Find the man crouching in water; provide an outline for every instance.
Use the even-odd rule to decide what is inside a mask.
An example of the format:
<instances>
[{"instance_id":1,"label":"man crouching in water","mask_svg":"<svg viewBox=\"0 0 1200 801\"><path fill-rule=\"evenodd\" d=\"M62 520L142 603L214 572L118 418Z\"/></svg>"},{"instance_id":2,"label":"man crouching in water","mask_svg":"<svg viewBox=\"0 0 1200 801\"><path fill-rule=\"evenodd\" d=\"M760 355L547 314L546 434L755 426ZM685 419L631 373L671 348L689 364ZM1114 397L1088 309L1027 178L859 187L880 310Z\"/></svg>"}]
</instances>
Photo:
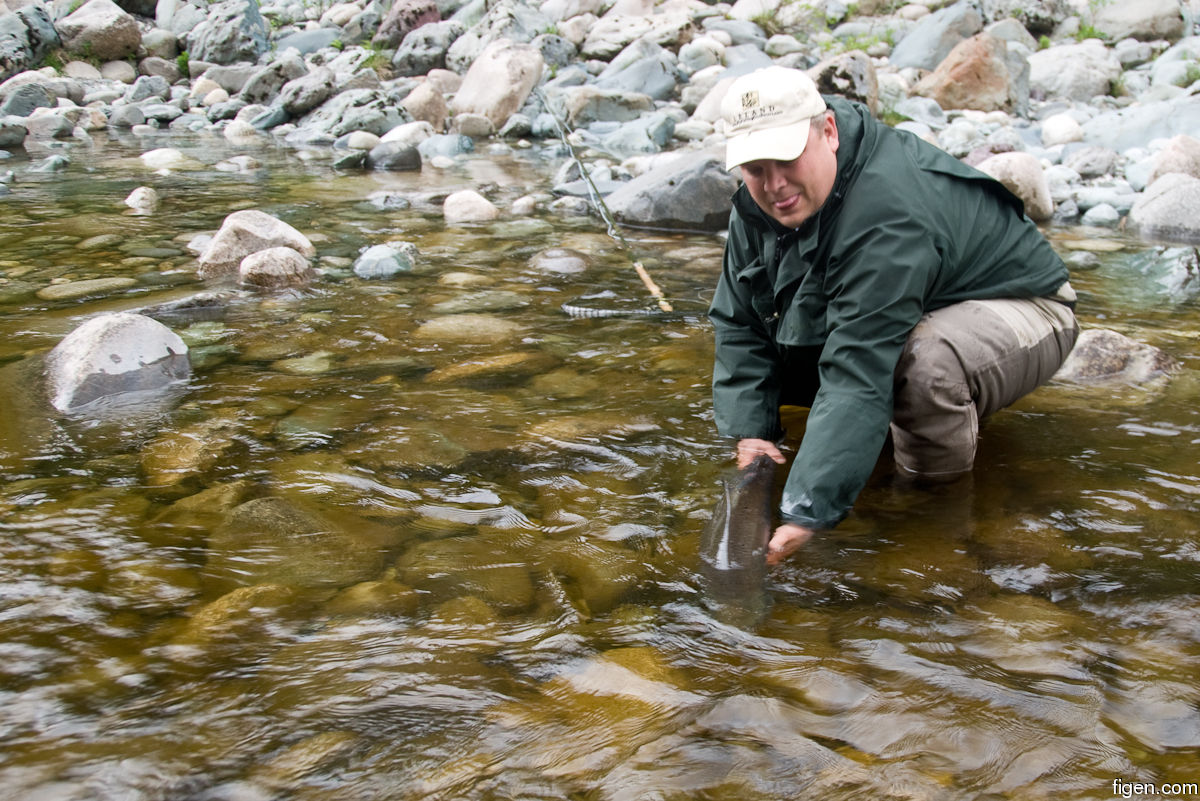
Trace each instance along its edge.
<instances>
[{"instance_id":1,"label":"man crouching in water","mask_svg":"<svg viewBox=\"0 0 1200 801\"><path fill-rule=\"evenodd\" d=\"M1023 204L1001 184L915 136L881 124L860 104L821 95L804 72L770 66L734 80L721 106L727 140L726 168L740 167L743 184L734 195L722 274L708 314L715 328L714 409L719 433L736 438L739 467L763 452L782 465L780 405L810 407L805 431L781 496L781 524L771 535L767 562L778 564L816 533L834 527L846 516L881 454L890 426L897 472L916 478L949 479L972 470L981 420L1047 382L1071 351L1078 333L1067 269L1023 209Z\"/></svg>"}]
</instances>

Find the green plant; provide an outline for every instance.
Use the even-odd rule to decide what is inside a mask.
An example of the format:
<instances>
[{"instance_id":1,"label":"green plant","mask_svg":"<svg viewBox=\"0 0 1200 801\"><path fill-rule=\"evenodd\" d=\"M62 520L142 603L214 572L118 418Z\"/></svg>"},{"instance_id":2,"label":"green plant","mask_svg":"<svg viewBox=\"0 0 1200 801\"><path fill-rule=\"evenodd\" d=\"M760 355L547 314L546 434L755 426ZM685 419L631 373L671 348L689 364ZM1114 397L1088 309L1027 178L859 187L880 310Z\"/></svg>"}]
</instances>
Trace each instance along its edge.
<instances>
[{"instance_id":1,"label":"green plant","mask_svg":"<svg viewBox=\"0 0 1200 801\"><path fill-rule=\"evenodd\" d=\"M343 41L339 39L335 39L330 42L330 46L339 51L344 50L345 46Z\"/></svg>"},{"instance_id":2,"label":"green plant","mask_svg":"<svg viewBox=\"0 0 1200 801\"><path fill-rule=\"evenodd\" d=\"M1095 28L1090 24L1082 23L1075 35L1076 41L1083 41L1087 39L1096 39L1107 40L1109 37L1104 33Z\"/></svg>"},{"instance_id":3,"label":"green plant","mask_svg":"<svg viewBox=\"0 0 1200 801\"><path fill-rule=\"evenodd\" d=\"M902 122L908 121L912 118L893 110L888 110L883 112L879 116L879 120L890 127L893 127Z\"/></svg>"},{"instance_id":4,"label":"green plant","mask_svg":"<svg viewBox=\"0 0 1200 801\"><path fill-rule=\"evenodd\" d=\"M1039 36L1038 45L1039 50L1043 50L1048 48L1052 45L1050 38L1046 35Z\"/></svg>"},{"instance_id":5,"label":"green plant","mask_svg":"<svg viewBox=\"0 0 1200 801\"><path fill-rule=\"evenodd\" d=\"M180 52L176 58L176 64L182 75L186 78L190 78L189 57L188 51L185 50Z\"/></svg>"},{"instance_id":6,"label":"green plant","mask_svg":"<svg viewBox=\"0 0 1200 801\"><path fill-rule=\"evenodd\" d=\"M769 37L773 36L782 32L782 26L779 22L776 11L766 11L751 17L750 21L757 25Z\"/></svg>"},{"instance_id":7,"label":"green plant","mask_svg":"<svg viewBox=\"0 0 1200 801\"><path fill-rule=\"evenodd\" d=\"M1200 80L1200 64L1194 63L1188 63L1184 74L1182 86L1187 87Z\"/></svg>"},{"instance_id":8,"label":"green plant","mask_svg":"<svg viewBox=\"0 0 1200 801\"><path fill-rule=\"evenodd\" d=\"M43 58L42 66L52 67L57 73L62 73L64 66L63 55L61 50L55 50L46 52Z\"/></svg>"},{"instance_id":9,"label":"green plant","mask_svg":"<svg viewBox=\"0 0 1200 801\"><path fill-rule=\"evenodd\" d=\"M369 54L363 60L362 67L374 70L382 79L387 80L392 78L391 57L392 53L383 49L379 44L372 42L363 45Z\"/></svg>"}]
</instances>

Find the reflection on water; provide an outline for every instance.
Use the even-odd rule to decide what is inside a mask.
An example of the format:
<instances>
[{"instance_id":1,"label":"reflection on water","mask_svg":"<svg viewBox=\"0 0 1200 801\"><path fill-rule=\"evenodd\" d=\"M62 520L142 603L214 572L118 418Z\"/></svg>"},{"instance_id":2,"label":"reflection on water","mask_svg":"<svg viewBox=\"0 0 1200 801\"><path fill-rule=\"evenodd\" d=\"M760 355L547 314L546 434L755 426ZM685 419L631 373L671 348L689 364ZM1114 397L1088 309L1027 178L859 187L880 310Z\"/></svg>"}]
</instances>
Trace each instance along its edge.
<instances>
[{"instance_id":1,"label":"reflection on water","mask_svg":"<svg viewBox=\"0 0 1200 801\"><path fill-rule=\"evenodd\" d=\"M1196 367L1198 313L1179 250L1102 236L1099 261L1074 275L1084 324L1113 328L1168 351L1183 367L1167 385L1116 391L1049 386L988 422L972 479L931 492L899 486L882 467L845 524L769 574L770 613L753 631L718 622L701 601L697 549L728 455L712 430L708 391L712 342L701 310L720 266L720 237L632 232L623 251L595 220L546 216L446 229L437 210L438 193L485 182L500 207L548 181L557 164L532 150L481 157L449 171L399 175L334 173L325 156L263 146L251 152L263 165L247 175L209 167L162 176L144 170L136 155L162 143L107 142L71 151L72 167L55 176L19 173L0 211L0 735L0 782L19 797L65 799L456 799L1109 798L1113 780L1198 781L1200 633ZM215 289L213 304L162 316L189 344L196 377L169 403L82 418L50 416L37 390L39 357L91 313L159 306ZM315 241L321 278L302 293L241 293L195 280L193 242L237 208L260 208L298 227ZM560 306L576 298L643 298L634 255L685 313L677 318L570 318ZM350 265L368 245L411 240L422 254L415 272L384 283L356 279ZM129 215L121 202L137 185L153 185L164 200L156 215ZM199 138L180 147L205 166L237 154L225 141ZM584 254L584 272L555 272L533 257L552 247ZM1054 231L1063 253L1091 247L1095 232Z\"/></svg>"}]
</instances>

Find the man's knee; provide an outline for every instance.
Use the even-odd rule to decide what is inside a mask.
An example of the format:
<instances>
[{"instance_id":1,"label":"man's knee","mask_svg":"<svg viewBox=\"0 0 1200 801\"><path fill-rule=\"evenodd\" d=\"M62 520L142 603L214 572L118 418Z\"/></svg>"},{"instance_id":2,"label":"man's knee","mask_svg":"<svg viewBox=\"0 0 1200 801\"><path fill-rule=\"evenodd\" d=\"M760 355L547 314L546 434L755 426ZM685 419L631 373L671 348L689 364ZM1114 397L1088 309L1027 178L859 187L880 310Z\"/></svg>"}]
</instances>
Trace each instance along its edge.
<instances>
[{"instance_id":1,"label":"man's knee","mask_svg":"<svg viewBox=\"0 0 1200 801\"><path fill-rule=\"evenodd\" d=\"M935 325L918 325L910 337L896 371L892 431L894 458L899 469L907 475L930 478L959 475L973 466L978 436L978 416L957 353Z\"/></svg>"}]
</instances>

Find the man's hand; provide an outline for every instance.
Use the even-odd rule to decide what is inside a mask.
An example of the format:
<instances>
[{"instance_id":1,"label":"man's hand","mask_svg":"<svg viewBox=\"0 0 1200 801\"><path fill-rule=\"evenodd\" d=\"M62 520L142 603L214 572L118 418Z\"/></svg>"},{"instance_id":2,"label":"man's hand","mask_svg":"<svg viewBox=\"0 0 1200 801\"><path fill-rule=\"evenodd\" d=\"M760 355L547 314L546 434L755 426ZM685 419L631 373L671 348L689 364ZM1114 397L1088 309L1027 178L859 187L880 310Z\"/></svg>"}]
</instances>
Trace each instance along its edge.
<instances>
[{"instance_id":1,"label":"man's hand","mask_svg":"<svg viewBox=\"0 0 1200 801\"><path fill-rule=\"evenodd\" d=\"M759 439L747 438L738 441L736 454L738 469L746 468L759 454L765 454L778 464L784 464L786 459L777 447L770 441Z\"/></svg>"},{"instance_id":2,"label":"man's hand","mask_svg":"<svg viewBox=\"0 0 1200 801\"><path fill-rule=\"evenodd\" d=\"M768 544L766 562L770 565L778 564L802 547L813 536L814 531L796 524L786 523L776 529Z\"/></svg>"}]
</instances>

